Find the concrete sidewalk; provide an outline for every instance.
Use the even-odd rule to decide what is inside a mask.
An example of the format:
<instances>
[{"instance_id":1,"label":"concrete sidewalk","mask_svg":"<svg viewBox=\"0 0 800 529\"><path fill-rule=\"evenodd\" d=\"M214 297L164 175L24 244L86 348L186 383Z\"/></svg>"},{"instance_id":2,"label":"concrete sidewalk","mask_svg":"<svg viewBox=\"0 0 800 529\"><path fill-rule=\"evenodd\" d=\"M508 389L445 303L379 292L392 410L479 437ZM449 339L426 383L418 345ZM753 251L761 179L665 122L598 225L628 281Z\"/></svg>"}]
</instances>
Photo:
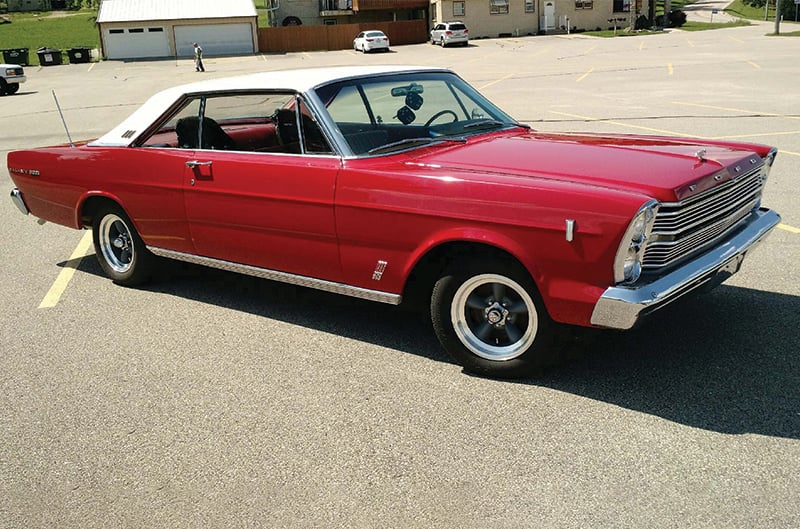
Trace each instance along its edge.
<instances>
[{"instance_id":1,"label":"concrete sidewalk","mask_svg":"<svg viewBox=\"0 0 800 529\"><path fill-rule=\"evenodd\" d=\"M727 6L731 4L731 0L701 0L685 6L681 9L687 14L687 20L691 21L721 23L731 22L739 19L723 11Z\"/></svg>"}]
</instances>

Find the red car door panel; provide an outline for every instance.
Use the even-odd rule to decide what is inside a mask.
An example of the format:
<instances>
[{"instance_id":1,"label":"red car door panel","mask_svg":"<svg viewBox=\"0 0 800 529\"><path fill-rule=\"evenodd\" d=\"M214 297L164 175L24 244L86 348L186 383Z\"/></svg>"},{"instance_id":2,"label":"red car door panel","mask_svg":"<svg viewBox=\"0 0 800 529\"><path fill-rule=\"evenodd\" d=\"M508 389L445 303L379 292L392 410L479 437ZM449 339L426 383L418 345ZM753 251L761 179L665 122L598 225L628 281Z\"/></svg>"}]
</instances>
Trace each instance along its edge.
<instances>
[{"instance_id":1,"label":"red car door panel","mask_svg":"<svg viewBox=\"0 0 800 529\"><path fill-rule=\"evenodd\" d=\"M190 153L184 171L186 213L196 253L203 256L301 275L338 281L340 273L333 204L335 184L340 165L339 158L213 151L209 150Z\"/></svg>"}]
</instances>

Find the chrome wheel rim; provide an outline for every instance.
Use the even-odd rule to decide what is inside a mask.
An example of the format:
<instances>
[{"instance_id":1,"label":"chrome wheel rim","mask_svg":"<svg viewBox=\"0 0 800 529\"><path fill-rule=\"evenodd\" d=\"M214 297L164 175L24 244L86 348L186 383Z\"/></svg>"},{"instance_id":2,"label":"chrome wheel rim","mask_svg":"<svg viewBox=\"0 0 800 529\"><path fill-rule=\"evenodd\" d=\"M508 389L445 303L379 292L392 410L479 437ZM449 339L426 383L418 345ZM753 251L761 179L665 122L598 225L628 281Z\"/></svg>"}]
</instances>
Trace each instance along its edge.
<instances>
[{"instance_id":1,"label":"chrome wheel rim","mask_svg":"<svg viewBox=\"0 0 800 529\"><path fill-rule=\"evenodd\" d=\"M532 299L525 289L508 277L496 274L481 274L473 277L463 283L455 293L451 307L451 317L454 330L459 339L471 352L484 359L499 361L507 361L518 357L528 350L535 340L538 327L538 315Z\"/></svg>"},{"instance_id":2,"label":"chrome wheel rim","mask_svg":"<svg viewBox=\"0 0 800 529\"><path fill-rule=\"evenodd\" d=\"M131 232L124 220L118 216L113 214L108 214L102 220L99 226L99 244L102 255L105 261L115 272L124 273L130 270L134 257L134 250Z\"/></svg>"}]
</instances>

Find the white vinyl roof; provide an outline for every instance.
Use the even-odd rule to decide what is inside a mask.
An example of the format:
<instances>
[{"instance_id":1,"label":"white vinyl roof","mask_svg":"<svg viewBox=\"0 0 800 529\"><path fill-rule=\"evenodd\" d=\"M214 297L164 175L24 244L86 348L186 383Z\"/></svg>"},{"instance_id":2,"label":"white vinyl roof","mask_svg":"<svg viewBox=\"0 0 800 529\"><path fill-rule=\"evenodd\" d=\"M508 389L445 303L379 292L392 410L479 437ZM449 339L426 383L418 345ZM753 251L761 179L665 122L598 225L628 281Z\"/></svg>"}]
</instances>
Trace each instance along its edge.
<instances>
[{"instance_id":1,"label":"white vinyl roof","mask_svg":"<svg viewBox=\"0 0 800 529\"><path fill-rule=\"evenodd\" d=\"M257 17L257 12L252 0L103 0L101 4L97 18L97 23L108 23L131 22L163 20L199 19L241 17Z\"/></svg>"},{"instance_id":2,"label":"white vinyl roof","mask_svg":"<svg viewBox=\"0 0 800 529\"><path fill-rule=\"evenodd\" d=\"M264 72L233 77L206 80L173 87L157 93L150 98L137 110L111 131L91 143L94 146L128 146L150 125L165 112L184 94L211 93L238 90L283 90L304 93L325 83L359 77L413 71L449 71L441 68L406 66L342 66L334 67L288 70Z\"/></svg>"}]
</instances>

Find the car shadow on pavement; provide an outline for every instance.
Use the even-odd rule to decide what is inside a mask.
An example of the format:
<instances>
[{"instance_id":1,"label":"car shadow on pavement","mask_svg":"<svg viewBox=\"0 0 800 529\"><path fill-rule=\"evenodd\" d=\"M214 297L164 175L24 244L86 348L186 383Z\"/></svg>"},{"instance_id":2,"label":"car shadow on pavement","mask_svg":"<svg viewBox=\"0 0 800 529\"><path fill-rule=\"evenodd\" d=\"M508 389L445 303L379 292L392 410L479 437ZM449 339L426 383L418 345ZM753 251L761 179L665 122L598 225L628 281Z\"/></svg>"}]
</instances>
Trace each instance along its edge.
<instances>
[{"instance_id":1,"label":"car shadow on pavement","mask_svg":"<svg viewBox=\"0 0 800 529\"><path fill-rule=\"evenodd\" d=\"M584 343L568 360L533 383L640 411L693 427L729 434L756 434L797 439L800 435L800 301L794 296L723 285L709 293L685 300L663 309L637 329L628 332L588 331L583 333Z\"/></svg>"},{"instance_id":2,"label":"car shadow on pavement","mask_svg":"<svg viewBox=\"0 0 800 529\"><path fill-rule=\"evenodd\" d=\"M796 296L723 285L709 293L681 301L659 311L637 329L625 332L577 329L563 362L528 380L496 381L500 384L521 384L546 387L664 418L687 426L729 434L753 434L800 439L800 300ZM161 272L143 290L187 299L257 315L447 363L452 363L437 341L429 321L417 313L407 309L183 263L164 261ZM78 268L83 272L105 278L95 258L86 258Z\"/></svg>"}]
</instances>

